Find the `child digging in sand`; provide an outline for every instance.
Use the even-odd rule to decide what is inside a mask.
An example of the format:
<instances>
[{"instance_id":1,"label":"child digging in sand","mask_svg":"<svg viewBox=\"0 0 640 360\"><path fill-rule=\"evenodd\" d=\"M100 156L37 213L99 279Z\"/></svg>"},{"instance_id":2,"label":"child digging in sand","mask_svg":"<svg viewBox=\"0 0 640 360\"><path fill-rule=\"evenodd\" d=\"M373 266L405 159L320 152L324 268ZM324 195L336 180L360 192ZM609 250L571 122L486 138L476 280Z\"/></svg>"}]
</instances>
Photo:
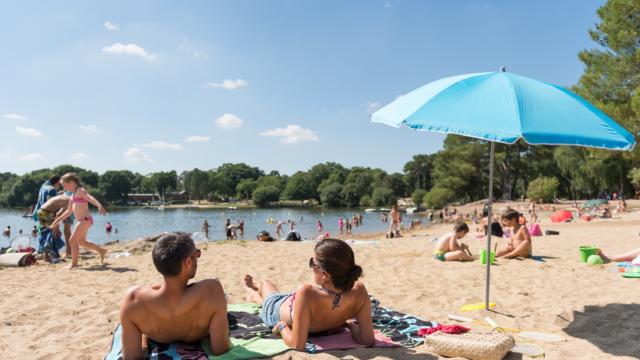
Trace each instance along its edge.
<instances>
[{"instance_id":1,"label":"child digging in sand","mask_svg":"<svg viewBox=\"0 0 640 360\"><path fill-rule=\"evenodd\" d=\"M69 268L73 269L78 267L79 249L79 245L93 250L99 253L103 263L107 250L91 242L87 241L87 232L94 222L89 210L89 202L97 207L100 214L103 215L107 213L101 203L88 193L81 183L79 178L74 173L67 173L60 179L65 190L72 193L67 210L57 217L50 227L55 230L58 224L67 218L73 213L77 222L76 226L73 229L69 243L71 248L72 262Z\"/></svg>"},{"instance_id":2,"label":"child digging in sand","mask_svg":"<svg viewBox=\"0 0 640 360\"><path fill-rule=\"evenodd\" d=\"M459 244L458 240L464 238L469 231L468 225L462 221L455 224L452 232L444 236L438 240L434 248L433 257L438 260L443 261L453 261L457 260L462 261L473 261L474 257L468 252L468 248L466 244Z\"/></svg>"},{"instance_id":3,"label":"child digging in sand","mask_svg":"<svg viewBox=\"0 0 640 360\"><path fill-rule=\"evenodd\" d=\"M507 259L510 259L518 257L527 258L532 255L532 246L531 237L526 226L520 224L520 218L521 214L512 209L507 209L502 215L503 226L511 229L511 237L507 246L497 251L496 257L503 257Z\"/></svg>"}]
</instances>

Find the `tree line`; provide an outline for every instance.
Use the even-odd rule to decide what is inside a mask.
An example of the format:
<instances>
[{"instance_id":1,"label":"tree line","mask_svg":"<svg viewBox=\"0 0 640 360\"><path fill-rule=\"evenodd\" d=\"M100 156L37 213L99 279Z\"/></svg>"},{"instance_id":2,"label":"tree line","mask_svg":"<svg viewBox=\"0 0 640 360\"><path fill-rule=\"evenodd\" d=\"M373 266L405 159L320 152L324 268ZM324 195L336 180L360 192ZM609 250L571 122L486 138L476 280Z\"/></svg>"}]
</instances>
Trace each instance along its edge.
<instances>
[{"instance_id":1,"label":"tree line","mask_svg":"<svg viewBox=\"0 0 640 360\"><path fill-rule=\"evenodd\" d=\"M485 141L450 135L445 138L442 150L430 155L416 155L404 165L402 173L388 173L381 169L362 167L348 168L334 162L326 162L288 176L274 171L266 173L261 169L244 164L224 164L212 170L193 169L179 174L175 171L159 172L145 175L125 170L108 171L103 174L67 165L33 171L21 176L10 173L0 173L0 206L28 206L35 202L38 188L52 173L76 172L95 195L110 203L124 203L131 192L164 194L169 191L187 191L194 200L226 201L234 199L249 200L258 206L266 206L282 200L304 201L311 200L326 207L389 206L402 197L411 197L416 205L439 208L453 202L468 202L485 198L488 191L488 177L489 149ZM568 146L531 146L521 141L513 145L497 144L495 153L494 194L499 199L515 200L527 197L537 201L550 201L556 198L581 199L598 197L614 192L626 197L634 196L640 187L640 151L638 147L632 152L619 152ZM581 51L578 56L585 66L584 73L572 90L601 109L634 134L640 131L640 39L640 3L636 0L610 0L597 11L600 21L589 33L598 47Z\"/></svg>"}]
</instances>

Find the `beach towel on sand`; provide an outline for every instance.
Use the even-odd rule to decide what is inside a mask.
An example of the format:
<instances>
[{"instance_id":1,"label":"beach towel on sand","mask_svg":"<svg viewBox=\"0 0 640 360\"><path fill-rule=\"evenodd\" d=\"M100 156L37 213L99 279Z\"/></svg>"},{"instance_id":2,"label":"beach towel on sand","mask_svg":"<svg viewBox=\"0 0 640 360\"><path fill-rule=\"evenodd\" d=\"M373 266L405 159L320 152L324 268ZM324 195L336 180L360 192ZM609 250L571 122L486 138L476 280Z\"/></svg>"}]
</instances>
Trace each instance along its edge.
<instances>
[{"instance_id":1,"label":"beach towel on sand","mask_svg":"<svg viewBox=\"0 0 640 360\"><path fill-rule=\"evenodd\" d=\"M229 328L232 347L230 351L220 356L212 355L208 339L204 339L198 342L190 344L177 343L167 344L161 344L150 341L148 358L155 360L184 360L253 359L273 356L289 349L279 337L272 334L271 329L262 323L259 317L260 306L255 304L228 304L228 311ZM421 330L438 324L427 321L380 306L378 300L371 298L372 304L372 316L374 325L376 341L375 347L414 347L423 343L423 338L417 333ZM364 347L353 340L348 330L342 332L329 335L310 335L306 348L306 352L313 353L327 350L348 349ZM119 324L114 333L110 352L106 355L105 360L122 360L121 328Z\"/></svg>"}]
</instances>

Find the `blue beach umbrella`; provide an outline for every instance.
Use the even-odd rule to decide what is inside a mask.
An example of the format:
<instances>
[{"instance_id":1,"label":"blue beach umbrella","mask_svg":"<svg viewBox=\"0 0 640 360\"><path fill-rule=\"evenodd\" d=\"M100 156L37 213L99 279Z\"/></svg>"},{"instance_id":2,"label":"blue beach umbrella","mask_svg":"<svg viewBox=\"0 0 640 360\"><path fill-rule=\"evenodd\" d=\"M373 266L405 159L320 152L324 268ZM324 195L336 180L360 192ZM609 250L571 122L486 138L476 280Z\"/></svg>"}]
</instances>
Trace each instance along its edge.
<instances>
[{"instance_id":1,"label":"blue beach umbrella","mask_svg":"<svg viewBox=\"0 0 640 360\"><path fill-rule=\"evenodd\" d=\"M371 121L397 127L406 126L418 130L460 135L490 141L489 197L489 220L492 215L494 151L495 142L512 144L521 139L532 145L572 145L617 150L632 150L635 144L634 136L600 110L579 96L562 87L506 72L504 67L497 72L475 73L444 78L425 85L399 98L371 115ZM485 304L487 310L489 305L490 263L487 260ZM487 231L487 254L491 252L491 231Z\"/></svg>"}]
</instances>

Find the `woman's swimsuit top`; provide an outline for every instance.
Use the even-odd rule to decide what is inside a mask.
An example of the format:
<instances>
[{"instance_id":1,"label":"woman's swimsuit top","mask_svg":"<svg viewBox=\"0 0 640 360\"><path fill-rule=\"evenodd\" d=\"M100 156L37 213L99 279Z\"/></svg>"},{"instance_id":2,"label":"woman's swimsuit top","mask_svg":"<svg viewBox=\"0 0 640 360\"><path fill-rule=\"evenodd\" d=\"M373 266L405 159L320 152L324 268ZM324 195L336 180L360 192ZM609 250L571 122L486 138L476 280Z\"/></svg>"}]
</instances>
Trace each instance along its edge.
<instances>
[{"instance_id":1,"label":"woman's swimsuit top","mask_svg":"<svg viewBox=\"0 0 640 360\"><path fill-rule=\"evenodd\" d=\"M341 306L340 305L339 303L342 295L342 293L337 293L328 289L322 287L318 289L330 295L334 296L334 299L332 305L332 310ZM291 296L291 300L289 305L290 315L291 320L293 323L294 305L296 296L296 292L293 292Z\"/></svg>"}]
</instances>

